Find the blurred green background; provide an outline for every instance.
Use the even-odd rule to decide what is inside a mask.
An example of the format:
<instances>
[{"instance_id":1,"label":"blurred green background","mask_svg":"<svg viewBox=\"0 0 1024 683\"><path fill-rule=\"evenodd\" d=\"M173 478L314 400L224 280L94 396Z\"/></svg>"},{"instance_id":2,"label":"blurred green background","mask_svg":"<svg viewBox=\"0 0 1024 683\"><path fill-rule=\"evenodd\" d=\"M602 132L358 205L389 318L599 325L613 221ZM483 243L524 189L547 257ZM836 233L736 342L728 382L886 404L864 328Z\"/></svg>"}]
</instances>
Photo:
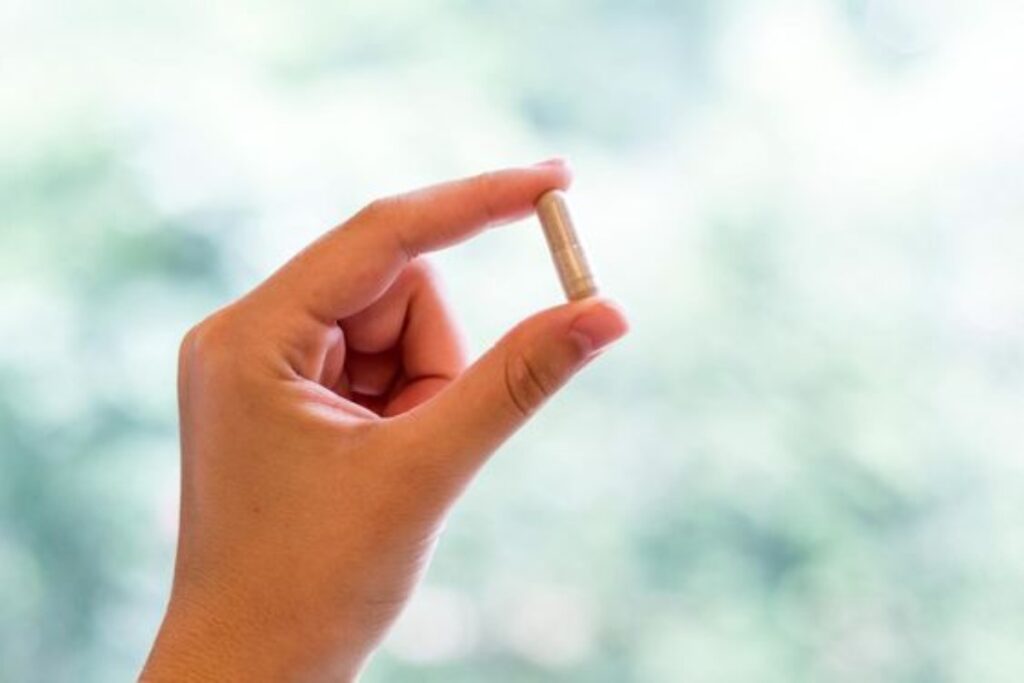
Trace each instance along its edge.
<instances>
[{"instance_id":1,"label":"blurred green background","mask_svg":"<svg viewBox=\"0 0 1024 683\"><path fill-rule=\"evenodd\" d=\"M1011 0L566 0L378 0L374 2L0 0L0 681L125 681L136 675L158 624L171 577L178 485L174 383L176 346L187 327L256 283L302 245L376 196L488 168L566 154L578 176L570 198L601 283L630 313L635 332L562 394L492 462L452 518L427 581L366 673L364 681L807 681L1024 681L1024 168L1024 11ZM526 222L489 233L435 258L478 352L526 313L560 301L537 225Z\"/></svg>"}]
</instances>

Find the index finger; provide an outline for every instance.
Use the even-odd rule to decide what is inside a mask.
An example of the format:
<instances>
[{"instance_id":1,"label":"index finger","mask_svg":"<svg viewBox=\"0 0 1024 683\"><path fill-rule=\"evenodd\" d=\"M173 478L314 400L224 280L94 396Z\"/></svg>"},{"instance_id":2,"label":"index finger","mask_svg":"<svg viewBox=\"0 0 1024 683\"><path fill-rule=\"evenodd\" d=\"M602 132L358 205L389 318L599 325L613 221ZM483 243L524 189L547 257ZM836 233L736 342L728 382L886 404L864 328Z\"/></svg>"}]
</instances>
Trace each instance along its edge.
<instances>
[{"instance_id":1,"label":"index finger","mask_svg":"<svg viewBox=\"0 0 1024 683\"><path fill-rule=\"evenodd\" d=\"M333 322L357 312L379 297L394 280L405 265L419 254L443 248L467 239L488 226L520 218L530 213L537 198L547 190L567 187L572 179L568 168L560 159L532 166L494 171L425 188L373 202L348 221L326 234L292 259L265 284L268 289L280 294L284 305L300 304L318 319Z\"/></svg>"}]
</instances>

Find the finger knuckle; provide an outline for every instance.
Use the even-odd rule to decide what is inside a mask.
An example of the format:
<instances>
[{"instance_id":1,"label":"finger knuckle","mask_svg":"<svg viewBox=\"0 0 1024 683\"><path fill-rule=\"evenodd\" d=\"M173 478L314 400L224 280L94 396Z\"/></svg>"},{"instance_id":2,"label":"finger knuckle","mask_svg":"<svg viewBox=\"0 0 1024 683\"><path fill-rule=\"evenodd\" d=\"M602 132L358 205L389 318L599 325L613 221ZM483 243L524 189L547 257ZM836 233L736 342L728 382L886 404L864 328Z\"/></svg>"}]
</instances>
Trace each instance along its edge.
<instances>
[{"instance_id":1,"label":"finger knuckle","mask_svg":"<svg viewBox=\"0 0 1024 683\"><path fill-rule=\"evenodd\" d=\"M361 226L369 230L377 231L384 227L383 232L393 239L395 248L406 255L406 259L411 261L417 256L406 238L403 217L407 214L406 207L410 200L406 195L394 195L373 200L357 213L351 224L355 226Z\"/></svg>"},{"instance_id":2,"label":"finger knuckle","mask_svg":"<svg viewBox=\"0 0 1024 683\"><path fill-rule=\"evenodd\" d=\"M498 218L498 212L494 205L492 198L496 191L498 185L499 175L494 171L482 173L476 176L476 184L478 188L478 194L484 200L483 205L484 217L487 222L492 222Z\"/></svg>"},{"instance_id":3,"label":"finger knuckle","mask_svg":"<svg viewBox=\"0 0 1024 683\"><path fill-rule=\"evenodd\" d=\"M543 366L530 359L525 353L511 353L506 357L505 368L505 383L508 394L517 411L525 417L534 413L537 409L552 393L556 384L550 374L544 370Z\"/></svg>"},{"instance_id":4,"label":"finger knuckle","mask_svg":"<svg viewBox=\"0 0 1024 683\"><path fill-rule=\"evenodd\" d=\"M178 357L180 366L184 366L188 364L191 358L193 350L195 346L195 339L198 332L198 324L188 330L183 337L179 345Z\"/></svg>"},{"instance_id":5,"label":"finger knuckle","mask_svg":"<svg viewBox=\"0 0 1024 683\"><path fill-rule=\"evenodd\" d=\"M397 215L405 201L401 195L395 195L377 198L373 200L364 206L357 215L360 219L370 223L382 221L388 221L392 219Z\"/></svg>"},{"instance_id":6,"label":"finger knuckle","mask_svg":"<svg viewBox=\"0 0 1024 683\"><path fill-rule=\"evenodd\" d=\"M179 351L179 365L186 366L200 364L205 367L222 364L233 355L233 349L237 346L232 339L235 335L231 309L225 308L212 314L191 328L183 337Z\"/></svg>"},{"instance_id":7,"label":"finger knuckle","mask_svg":"<svg viewBox=\"0 0 1024 683\"><path fill-rule=\"evenodd\" d=\"M411 261L407 267L409 277L413 279L417 284L434 285L439 284L440 276L435 266L428 260L421 256Z\"/></svg>"},{"instance_id":8,"label":"finger knuckle","mask_svg":"<svg viewBox=\"0 0 1024 683\"><path fill-rule=\"evenodd\" d=\"M371 222L386 216L390 208L390 198L377 198L365 205L357 214L357 218Z\"/></svg>"}]
</instances>

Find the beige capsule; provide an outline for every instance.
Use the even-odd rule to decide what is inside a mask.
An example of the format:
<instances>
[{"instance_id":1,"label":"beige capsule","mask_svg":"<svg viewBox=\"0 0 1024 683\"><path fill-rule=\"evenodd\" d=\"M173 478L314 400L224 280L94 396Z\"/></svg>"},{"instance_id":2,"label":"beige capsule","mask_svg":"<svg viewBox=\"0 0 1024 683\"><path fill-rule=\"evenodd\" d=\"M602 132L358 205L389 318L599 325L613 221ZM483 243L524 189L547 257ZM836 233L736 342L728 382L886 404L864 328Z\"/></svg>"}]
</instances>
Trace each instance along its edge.
<instances>
[{"instance_id":1,"label":"beige capsule","mask_svg":"<svg viewBox=\"0 0 1024 683\"><path fill-rule=\"evenodd\" d=\"M598 292L595 282L584 252L577 235L563 192L558 190L551 190L542 195L537 201L535 207L545 235L547 243L564 291L569 300L577 300L593 296Z\"/></svg>"}]
</instances>

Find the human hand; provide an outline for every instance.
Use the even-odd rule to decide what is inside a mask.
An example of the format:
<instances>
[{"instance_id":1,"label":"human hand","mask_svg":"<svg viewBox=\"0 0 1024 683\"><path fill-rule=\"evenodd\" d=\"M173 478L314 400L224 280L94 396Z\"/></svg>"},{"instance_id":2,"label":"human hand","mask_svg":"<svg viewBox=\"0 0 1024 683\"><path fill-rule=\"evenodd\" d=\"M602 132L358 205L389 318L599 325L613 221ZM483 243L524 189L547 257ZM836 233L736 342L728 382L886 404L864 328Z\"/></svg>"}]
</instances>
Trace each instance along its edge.
<instances>
[{"instance_id":1,"label":"human hand","mask_svg":"<svg viewBox=\"0 0 1024 683\"><path fill-rule=\"evenodd\" d=\"M550 162L531 167L498 171L377 201L307 248L249 294L206 319L185 335L178 363L182 464L180 529L174 583L166 615L142 680L352 680L404 606L428 562L447 512L479 467L546 399L605 346L627 332L620 311L604 300L591 299L551 308L522 322L468 369L459 335L436 278L419 254L458 243L490 225L526 216L544 190L569 185L569 172L562 163Z\"/></svg>"}]
</instances>

